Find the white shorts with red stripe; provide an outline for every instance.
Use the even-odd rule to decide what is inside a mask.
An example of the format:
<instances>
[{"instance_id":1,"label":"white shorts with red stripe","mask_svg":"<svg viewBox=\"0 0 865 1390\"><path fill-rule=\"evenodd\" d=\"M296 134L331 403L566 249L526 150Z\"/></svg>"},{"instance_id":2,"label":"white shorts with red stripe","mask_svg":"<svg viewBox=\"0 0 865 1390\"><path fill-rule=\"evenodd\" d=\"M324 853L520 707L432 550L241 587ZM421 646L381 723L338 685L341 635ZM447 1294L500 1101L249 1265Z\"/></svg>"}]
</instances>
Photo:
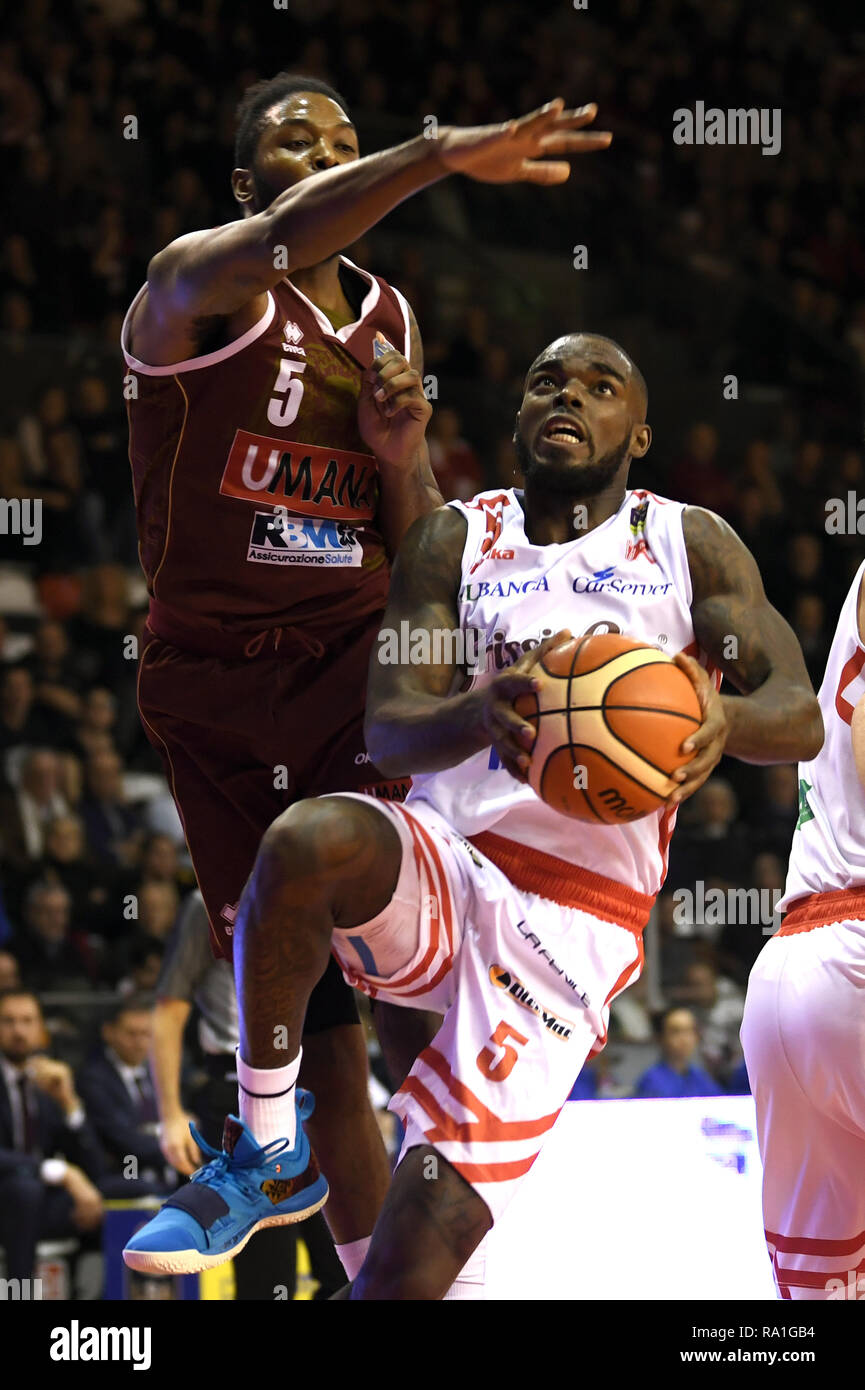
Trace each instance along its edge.
<instances>
[{"instance_id":1,"label":"white shorts with red stripe","mask_svg":"<svg viewBox=\"0 0 865 1390\"><path fill-rule=\"evenodd\" d=\"M811 1300L865 1298L865 893L849 891L801 898L786 916L779 933L766 943L751 972L741 1033L746 1064L756 1104L759 1143L763 1164L763 1205L765 1234L781 1298ZM862 919L842 915L861 912Z\"/></svg>"},{"instance_id":2,"label":"white shorts with red stripe","mask_svg":"<svg viewBox=\"0 0 865 1390\"><path fill-rule=\"evenodd\" d=\"M404 1122L406 1133L401 1156L416 1145L432 1145L475 1187L497 1219L538 1153L587 1057L605 1043L610 1001L638 976L643 962L641 927L627 927L516 887L505 873L459 834L428 803L416 801L410 807L374 802L394 823L403 844L401 871L391 903L379 916L364 925L334 933L333 948L347 981L374 998L445 1013L442 1026L389 1106ZM610 882L588 874L595 887L591 903L609 912L614 900L601 905L596 885Z\"/></svg>"}]
</instances>

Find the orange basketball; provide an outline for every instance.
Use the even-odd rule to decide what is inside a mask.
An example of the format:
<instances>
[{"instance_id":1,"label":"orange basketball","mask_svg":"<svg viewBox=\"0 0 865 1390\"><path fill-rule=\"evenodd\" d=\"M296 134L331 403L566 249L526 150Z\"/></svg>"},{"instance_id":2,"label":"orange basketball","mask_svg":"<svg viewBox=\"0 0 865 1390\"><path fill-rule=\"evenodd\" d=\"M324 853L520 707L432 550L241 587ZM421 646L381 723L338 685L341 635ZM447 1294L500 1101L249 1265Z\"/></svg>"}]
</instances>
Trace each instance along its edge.
<instances>
[{"instance_id":1,"label":"orange basketball","mask_svg":"<svg viewBox=\"0 0 865 1390\"><path fill-rule=\"evenodd\" d=\"M687 675L658 649L622 635L600 634L570 640L548 652L535 669L543 683L541 691L520 696L514 704L518 712L537 729L528 774L531 787L550 806L571 818L614 825L637 820L654 812L677 786L670 775L691 759L679 751L682 743L703 721L698 697Z\"/></svg>"}]
</instances>

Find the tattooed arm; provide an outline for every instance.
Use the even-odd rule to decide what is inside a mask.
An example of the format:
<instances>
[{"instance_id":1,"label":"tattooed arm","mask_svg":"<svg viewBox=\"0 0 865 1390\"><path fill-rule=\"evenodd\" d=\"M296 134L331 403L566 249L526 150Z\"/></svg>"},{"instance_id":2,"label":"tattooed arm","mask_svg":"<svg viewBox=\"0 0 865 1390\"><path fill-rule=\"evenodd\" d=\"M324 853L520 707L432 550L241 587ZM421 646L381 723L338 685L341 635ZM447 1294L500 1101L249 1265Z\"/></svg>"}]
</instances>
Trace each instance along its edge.
<instances>
[{"instance_id":1,"label":"tattooed arm","mask_svg":"<svg viewBox=\"0 0 865 1390\"><path fill-rule=\"evenodd\" d=\"M718 696L699 664L681 654L676 660L692 677L703 707L704 722L699 731L684 743L697 749L697 756L676 776L682 785L671 799L675 802L689 796L707 779L723 751L751 763L794 762L813 758L823 744L822 719L798 641L789 625L767 599L756 563L744 544L721 518L701 508L689 506L683 514L683 530L693 587L692 618L698 644L744 697Z\"/></svg>"},{"instance_id":2,"label":"tattooed arm","mask_svg":"<svg viewBox=\"0 0 865 1390\"><path fill-rule=\"evenodd\" d=\"M570 634L556 634L480 689L450 695L459 672L457 638L460 631L458 605L462 553L467 533L465 517L446 505L418 519L408 530L394 566L387 608L370 660L365 723L366 746L374 764L387 776L432 772L450 767L493 745L505 767L523 782L535 731L512 708L517 695L540 687L531 672L536 661L549 647Z\"/></svg>"}]
</instances>

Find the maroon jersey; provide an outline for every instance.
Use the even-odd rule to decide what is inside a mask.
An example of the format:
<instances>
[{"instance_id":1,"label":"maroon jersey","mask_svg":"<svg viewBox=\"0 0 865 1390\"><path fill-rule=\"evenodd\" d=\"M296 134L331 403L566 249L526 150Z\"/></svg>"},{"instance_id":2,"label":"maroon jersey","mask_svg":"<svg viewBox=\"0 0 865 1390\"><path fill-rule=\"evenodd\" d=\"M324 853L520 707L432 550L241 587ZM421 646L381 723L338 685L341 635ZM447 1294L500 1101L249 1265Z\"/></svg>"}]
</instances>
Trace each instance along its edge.
<instances>
[{"instance_id":1,"label":"maroon jersey","mask_svg":"<svg viewBox=\"0 0 865 1390\"><path fill-rule=\"evenodd\" d=\"M378 521L378 467L358 431L357 408L362 372L372 364L375 331L409 357L409 319L407 301L393 287L341 257L342 273L360 276L366 288L358 319L337 331L322 311L285 278L267 295L267 310L257 324L229 346L170 366L152 367L127 352L128 325L143 288L126 314L121 342L128 369L137 379L137 398L128 401L130 452L138 522L140 556L150 596L150 627L165 641L197 652L219 654L227 642L282 628L300 629L308 637L328 643L384 608L390 570Z\"/></svg>"}]
</instances>

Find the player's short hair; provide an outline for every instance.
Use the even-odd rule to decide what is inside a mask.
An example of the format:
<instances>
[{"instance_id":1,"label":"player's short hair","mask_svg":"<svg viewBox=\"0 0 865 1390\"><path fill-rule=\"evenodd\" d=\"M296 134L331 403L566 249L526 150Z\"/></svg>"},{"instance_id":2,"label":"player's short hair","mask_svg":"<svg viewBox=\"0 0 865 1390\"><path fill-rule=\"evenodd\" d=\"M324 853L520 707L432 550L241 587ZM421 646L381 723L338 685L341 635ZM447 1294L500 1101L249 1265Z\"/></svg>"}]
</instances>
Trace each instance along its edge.
<instances>
[{"instance_id":1,"label":"player's short hair","mask_svg":"<svg viewBox=\"0 0 865 1390\"><path fill-rule=\"evenodd\" d=\"M266 113L275 105L297 92L313 92L321 94L336 102L351 120L345 98L329 84L318 78L284 70L272 78L259 81L247 89L236 109L235 118L236 133L235 137L234 168L252 168L260 137L266 125Z\"/></svg>"}]
</instances>

